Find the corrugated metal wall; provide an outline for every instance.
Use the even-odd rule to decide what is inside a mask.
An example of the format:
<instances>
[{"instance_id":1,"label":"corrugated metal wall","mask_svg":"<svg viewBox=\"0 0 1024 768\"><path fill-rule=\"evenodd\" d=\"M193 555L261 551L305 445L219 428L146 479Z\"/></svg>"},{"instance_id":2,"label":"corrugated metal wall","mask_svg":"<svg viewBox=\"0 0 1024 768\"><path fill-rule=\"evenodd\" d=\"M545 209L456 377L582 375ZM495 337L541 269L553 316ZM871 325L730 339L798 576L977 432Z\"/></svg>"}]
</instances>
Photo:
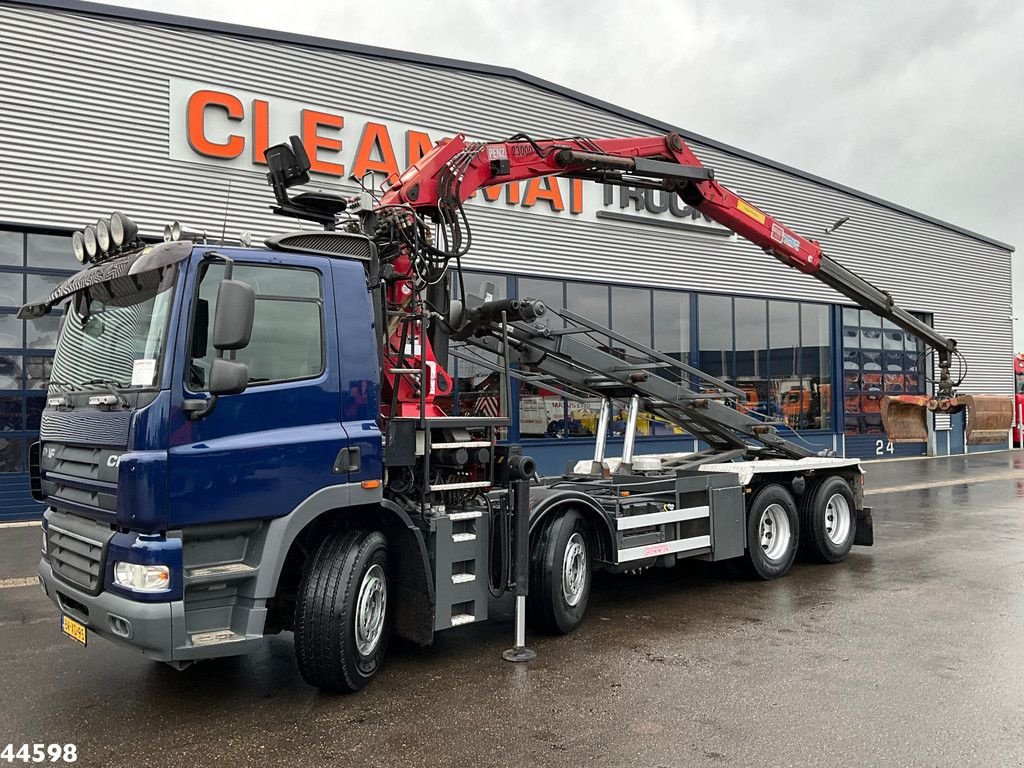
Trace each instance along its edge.
<instances>
[{"instance_id":1,"label":"corrugated metal wall","mask_svg":"<svg viewBox=\"0 0 1024 768\"><path fill-rule=\"evenodd\" d=\"M185 78L420 125L459 130L475 136L496 138L523 131L540 135L651 135L652 127L515 79L295 45L44 9L0 7L0 189L0 222L76 227L113 208L125 210L152 233L173 217L212 231L220 231L227 179L233 180L229 233L247 229L261 236L289 226L269 214L270 195L262 174L170 160L168 152L169 78ZM908 309L932 313L939 330L956 335L972 366L965 387L982 393L1012 390L1012 352L1010 254L1004 249L766 165L710 146L694 145L695 152L717 172L718 178L802 233L813 237L842 215L852 220L825 242L827 252L895 296ZM745 242L628 223L560 221L552 217L478 206L473 209L474 245L469 264L478 268L706 290L837 301L841 298L811 278L789 270Z\"/></svg>"}]
</instances>

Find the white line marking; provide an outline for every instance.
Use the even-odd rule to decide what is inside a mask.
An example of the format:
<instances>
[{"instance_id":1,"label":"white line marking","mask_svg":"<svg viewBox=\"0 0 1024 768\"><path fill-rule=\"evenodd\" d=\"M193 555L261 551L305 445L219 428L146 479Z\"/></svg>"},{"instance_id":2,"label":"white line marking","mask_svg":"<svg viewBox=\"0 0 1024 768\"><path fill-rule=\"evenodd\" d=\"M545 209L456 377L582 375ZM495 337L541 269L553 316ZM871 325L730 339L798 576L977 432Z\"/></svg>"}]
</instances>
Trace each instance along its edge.
<instances>
[{"instance_id":1,"label":"white line marking","mask_svg":"<svg viewBox=\"0 0 1024 768\"><path fill-rule=\"evenodd\" d=\"M18 522L0 523L0 529L15 528L38 526L40 525L40 521L22 521Z\"/></svg>"},{"instance_id":2,"label":"white line marking","mask_svg":"<svg viewBox=\"0 0 1024 768\"><path fill-rule=\"evenodd\" d=\"M885 493L895 493L933 488L963 485L970 485L978 483L1017 478L1024 479L1024 473L1019 470L1008 472L975 476L966 476L962 478L918 483L865 490L864 495L875 495Z\"/></svg>"},{"instance_id":3,"label":"white line marking","mask_svg":"<svg viewBox=\"0 0 1024 768\"><path fill-rule=\"evenodd\" d=\"M37 577L27 577L25 578L15 578L0 580L0 589L5 589L25 587L37 585L39 583Z\"/></svg>"}]
</instances>

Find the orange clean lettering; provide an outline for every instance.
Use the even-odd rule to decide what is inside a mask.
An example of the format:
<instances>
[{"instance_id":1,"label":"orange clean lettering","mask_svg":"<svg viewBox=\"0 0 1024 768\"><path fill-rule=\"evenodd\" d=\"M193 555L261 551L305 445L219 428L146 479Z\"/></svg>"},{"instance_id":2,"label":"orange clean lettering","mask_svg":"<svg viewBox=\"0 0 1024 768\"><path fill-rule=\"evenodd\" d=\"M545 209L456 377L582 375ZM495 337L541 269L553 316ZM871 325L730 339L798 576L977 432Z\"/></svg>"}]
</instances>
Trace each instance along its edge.
<instances>
[{"instance_id":1,"label":"orange clean lettering","mask_svg":"<svg viewBox=\"0 0 1024 768\"><path fill-rule=\"evenodd\" d=\"M205 131L205 116L207 108L218 108L225 112L230 121L241 121L244 117L244 109L240 100L231 94L210 90L198 90L189 97L186 110L186 127L188 144L195 152L202 155L222 159L233 159L239 157L244 150L245 140L244 136L230 133L222 144L207 139Z\"/></svg>"},{"instance_id":2,"label":"orange clean lettering","mask_svg":"<svg viewBox=\"0 0 1024 768\"><path fill-rule=\"evenodd\" d=\"M302 140L310 160L310 170L319 173L337 176L344 176L344 165L319 159L318 154L320 149L336 152L342 150L343 142L341 138L333 136L324 136L319 133L321 128L340 130L344 125L344 120L342 116L311 110L302 110Z\"/></svg>"},{"instance_id":3,"label":"orange clean lettering","mask_svg":"<svg viewBox=\"0 0 1024 768\"><path fill-rule=\"evenodd\" d=\"M368 121L364 127L353 164L352 175L357 178L361 178L368 172L373 171L388 174L397 174L399 170L393 147L387 126L383 124ZM379 154L380 159L373 159L373 154Z\"/></svg>"}]
</instances>

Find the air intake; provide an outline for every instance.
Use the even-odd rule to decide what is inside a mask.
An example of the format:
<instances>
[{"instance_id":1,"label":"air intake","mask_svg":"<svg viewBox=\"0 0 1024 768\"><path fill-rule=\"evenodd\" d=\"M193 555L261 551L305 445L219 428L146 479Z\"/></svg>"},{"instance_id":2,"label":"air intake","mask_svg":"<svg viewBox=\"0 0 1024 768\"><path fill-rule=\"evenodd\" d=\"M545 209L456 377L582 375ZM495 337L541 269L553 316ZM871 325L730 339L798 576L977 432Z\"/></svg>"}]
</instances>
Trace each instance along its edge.
<instances>
[{"instance_id":1,"label":"air intake","mask_svg":"<svg viewBox=\"0 0 1024 768\"><path fill-rule=\"evenodd\" d=\"M352 233L326 232L302 232L288 233L271 237L264 241L266 246L274 250L322 255L364 261L369 261L373 254L374 245L368 237Z\"/></svg>"}]
</instances>

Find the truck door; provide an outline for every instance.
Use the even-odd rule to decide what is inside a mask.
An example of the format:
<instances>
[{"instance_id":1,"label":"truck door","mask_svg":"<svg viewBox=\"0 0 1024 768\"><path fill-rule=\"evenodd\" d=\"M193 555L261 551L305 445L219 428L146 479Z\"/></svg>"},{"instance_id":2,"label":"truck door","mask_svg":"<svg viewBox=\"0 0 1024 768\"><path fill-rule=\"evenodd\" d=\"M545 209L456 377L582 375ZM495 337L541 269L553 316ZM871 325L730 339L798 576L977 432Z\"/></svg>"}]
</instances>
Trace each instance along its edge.
<instances>
[{"instance_id":1,"label":"truck door","mask_svg":"<svg viewBox=\"0 0 1024 768\"><path fill-rule=\"evenodd\" d=\"M379 390L380 363L375 338L375 325L373 309L362 263L355 261L331 260L337 310L334 314L338 346L342 423L350 439L352 465L351 483L367 484L379 483L382 478L382 444L379 426L380 413Z\"/></svg>"},{"instance_id":2,"label":"truck door","mask_svg":"<svg viewBox=\"0 0 1024 768\"><path fill-rule=\"evenodd\" d=\"M218 286L225 272L222 262L201 262L184 287L191 295L191 310L183 355L185 361L170 415L169 464L170 476L169 499L172 525L282 516L290 512L307 497L326 488L342 497L350 479L349 438L342 422L337 334L334 318L335 298L330 262L327 258L290 256L288 264L244 262L251 253L218 249L235 260L232 278L252 284L257 296L250 345L234 354L249 367L248 389L238 395L219 396L211 413L190 420L183 403L208 398L208 374L215 353L211 341Z\"/></svg>"}]
</instances>

